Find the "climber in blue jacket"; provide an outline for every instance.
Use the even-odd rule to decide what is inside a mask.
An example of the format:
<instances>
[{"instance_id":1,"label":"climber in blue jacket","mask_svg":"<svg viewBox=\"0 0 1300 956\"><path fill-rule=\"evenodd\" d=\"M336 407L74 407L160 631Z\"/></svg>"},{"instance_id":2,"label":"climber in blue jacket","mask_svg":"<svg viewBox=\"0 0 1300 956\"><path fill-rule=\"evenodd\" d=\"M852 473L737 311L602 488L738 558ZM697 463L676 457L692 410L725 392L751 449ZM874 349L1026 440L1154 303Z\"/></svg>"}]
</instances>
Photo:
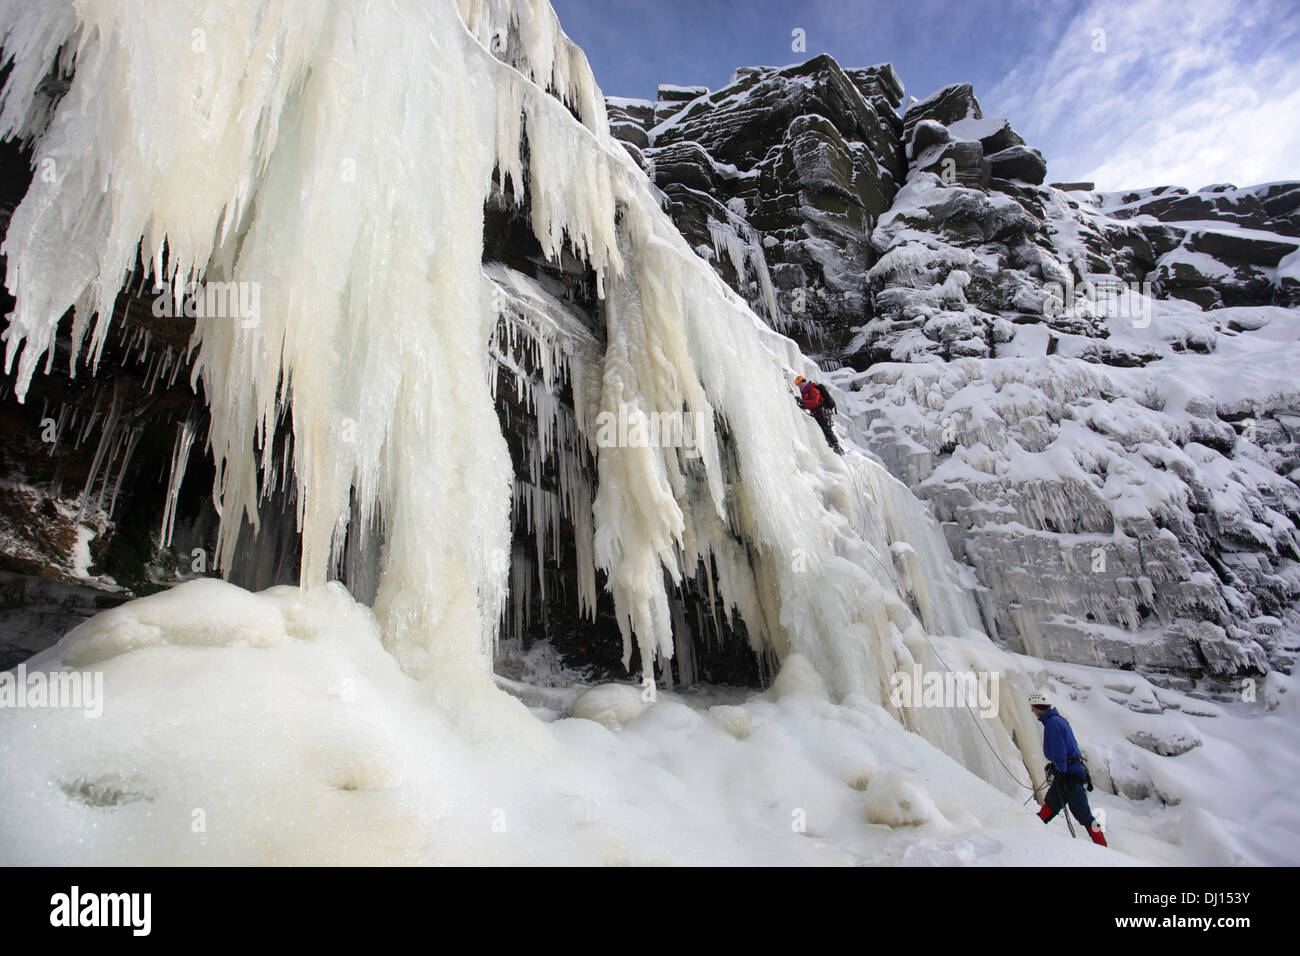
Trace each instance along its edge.
<instances>
[{"instance_id":1,"label":"climber in blue jacket","mask_svg":"<svg viewBox=\"0 0 1300 956\"><path fill-rule=\"evenodd\" d=\"M1107 846L1106 839L1091 810L1086 791L1091 789L1091 781L1069 722L1050 704L1048 697L1040 692L1029 696L1029 705L1044 727L1043 752L1050 762L1046 769L1049 783L1046 799L1038 814L1045 824L1050 822L1066 803L1075 817L1087 830L1094 843Z\"/></svg>"}]
</instances>

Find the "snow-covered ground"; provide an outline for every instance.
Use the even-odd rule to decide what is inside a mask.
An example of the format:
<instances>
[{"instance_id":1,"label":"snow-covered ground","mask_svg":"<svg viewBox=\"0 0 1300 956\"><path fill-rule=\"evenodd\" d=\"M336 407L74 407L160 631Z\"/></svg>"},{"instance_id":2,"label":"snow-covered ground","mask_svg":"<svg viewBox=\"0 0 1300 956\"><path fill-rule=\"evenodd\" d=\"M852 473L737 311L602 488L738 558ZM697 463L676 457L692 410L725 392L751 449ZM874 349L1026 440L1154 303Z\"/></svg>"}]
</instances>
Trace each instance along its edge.
<instances>
[{"instance_id":1,"label":"snow-covered ground","mask_svg":"<svg viewBox=\"0 0 1300 956\"><path fill-rule=\"evenodd\" d=\"M1061 817L1045 828L1022 799L994 789L860 694L832 703L820 678L802 657L792 655L767 693L703 687L645 702L638 686L556 687L556 672L543 668L540 684L502 680L510 694L475 667L444 668L422 681L406 676L382 646L375 617L335 583L310 594L281 586L256 595L207 579L103 613L28 664L28 670L74 668L104 673L104 713L96 720L75 709L0 709L0 863L407 863L1067 865L1293 863L1300 858L1300 813L1292 796L1300 771L1300 734L1294 678L1271 677L1254 704L1213 705L1152 687L1135 674L1017 659L1059 702L1096 769L1101 751L1124 786L1154 785L1142 801L1095 790L1091 802L1105 817L1111 848L1071 838ZM1136 732L1201 742L1179 756L1160 756L1124 742ZM573 707L600 720L565 715ZM1027 782L1023 764L1008 770Z\"/></svg>"}]
</instances>

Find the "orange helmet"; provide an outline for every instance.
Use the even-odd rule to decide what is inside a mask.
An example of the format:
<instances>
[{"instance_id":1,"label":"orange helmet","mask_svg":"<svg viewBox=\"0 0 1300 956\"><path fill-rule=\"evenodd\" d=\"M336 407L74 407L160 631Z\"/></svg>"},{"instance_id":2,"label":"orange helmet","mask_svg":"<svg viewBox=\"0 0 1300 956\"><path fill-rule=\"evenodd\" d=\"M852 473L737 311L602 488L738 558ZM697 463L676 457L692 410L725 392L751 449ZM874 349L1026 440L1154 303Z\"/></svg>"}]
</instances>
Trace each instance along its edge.
<instances>
[{"instance_id":1,"label":"orange helmet","mask_svg":"<svg viewBox=\"0 0 1300 956\"><path fill-rule=\"evenodd\" d=\"M795 385L801 385L807 380L804 376L800 375L795 377Z\"/></svg>"}]
</instances>

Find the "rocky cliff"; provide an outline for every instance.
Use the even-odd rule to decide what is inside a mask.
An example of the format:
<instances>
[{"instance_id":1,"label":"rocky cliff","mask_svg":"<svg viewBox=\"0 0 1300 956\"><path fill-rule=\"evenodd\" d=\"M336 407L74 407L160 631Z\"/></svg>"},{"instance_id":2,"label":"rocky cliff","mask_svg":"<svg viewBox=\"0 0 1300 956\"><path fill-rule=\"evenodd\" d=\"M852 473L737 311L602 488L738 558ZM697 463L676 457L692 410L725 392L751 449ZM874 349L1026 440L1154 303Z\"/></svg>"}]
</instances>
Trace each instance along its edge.
<instances>
[{"instance_id":1,"label":"rocky cliff","mask_svg":"<svg viewBox=\"0 0 1300 956\"><path fill-rule=\"evenodd\" d=\"M1300 182L1100 194L1088 183L1045 185L1047 161L1002 118L985 116L970 85L949 86L895 114L902 88L889 65L847 71L821 56L793 69L743 69L720 91L663 87L657 103L611 100L613 127L658 183L680 228L759 311L821 357L849 398L848 413L866 445L928 502L948 533L951 548L975 570L987 630L1010 646L1045 658L1141 669L1177 683L1210 686L1289 664L1295 648L1285 634L1300 592L1296 353L1300 231Z\"/></svg>"}]
</instances>

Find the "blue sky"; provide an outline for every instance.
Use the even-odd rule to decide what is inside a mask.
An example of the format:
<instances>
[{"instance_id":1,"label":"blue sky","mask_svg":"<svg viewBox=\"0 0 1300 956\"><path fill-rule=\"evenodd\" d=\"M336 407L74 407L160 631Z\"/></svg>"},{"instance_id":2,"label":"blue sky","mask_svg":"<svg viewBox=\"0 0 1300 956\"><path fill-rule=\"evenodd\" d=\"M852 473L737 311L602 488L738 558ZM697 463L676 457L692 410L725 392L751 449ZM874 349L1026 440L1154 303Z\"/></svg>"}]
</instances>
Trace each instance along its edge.
<instances>
[{"instance_id":1,"label":"blue sky","mask_svg":"<svg viewBox=\"0 0 1300 956\"><path fill-rule=\"evenodd\" d=\"M658 82L723 86L738 65L794 63L825 51L847 66L892 61L910 94L921 98L949 82L971 81L986 115L1005 115L1030 144L1044 150L1051 180L1094 179L1100 188L1115 189L1170 183L1196 188L1225 180L1240 185L1300 177L1300 1L1280 0L893 0L551 0L565 30L585 51L606 94L652 98ZM796 28L805 31L806 53L791 49Z\"/></svg>"}]
</instances>

